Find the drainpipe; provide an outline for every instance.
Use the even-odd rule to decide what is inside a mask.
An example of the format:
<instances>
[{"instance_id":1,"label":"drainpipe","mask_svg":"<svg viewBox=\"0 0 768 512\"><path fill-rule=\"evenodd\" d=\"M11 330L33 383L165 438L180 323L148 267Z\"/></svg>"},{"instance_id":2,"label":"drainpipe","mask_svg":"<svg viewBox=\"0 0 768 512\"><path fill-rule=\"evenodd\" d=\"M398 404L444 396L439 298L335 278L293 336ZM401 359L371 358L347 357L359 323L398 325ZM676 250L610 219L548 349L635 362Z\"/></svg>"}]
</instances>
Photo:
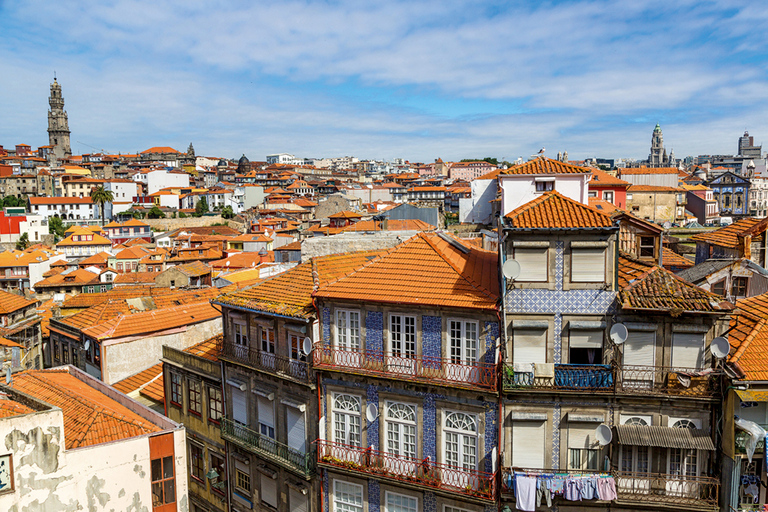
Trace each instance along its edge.
<instances>
[{"instance_id":1,"label":"drainpipe","mask_svg":"<svg viewBox=\"0 0 768 512\"><path fill-rule=\"evenodd\" d=\"M227 472L227 487L226 491L227 511L232 511L231 500L230 483L232 475L235 473L232 471L231 458L228 441L224 441ZM222 393L222 407L223 411L227 411L227 402L226 393L224 387L226 382L225 373L225 368L222 360L220 360Z\"/></svg>"}]
</instances>

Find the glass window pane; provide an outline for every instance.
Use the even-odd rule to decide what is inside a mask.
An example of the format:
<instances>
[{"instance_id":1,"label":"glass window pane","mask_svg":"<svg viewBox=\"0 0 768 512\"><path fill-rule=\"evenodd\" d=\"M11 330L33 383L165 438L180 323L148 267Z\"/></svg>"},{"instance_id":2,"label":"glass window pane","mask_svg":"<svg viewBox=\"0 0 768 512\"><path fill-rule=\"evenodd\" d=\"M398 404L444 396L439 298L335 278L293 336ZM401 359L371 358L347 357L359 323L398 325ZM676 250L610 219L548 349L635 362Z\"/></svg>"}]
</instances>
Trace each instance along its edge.
<instances>
[{"instance_id":1,"label":"glass window pane","mask_svg":"<svg viewBox=\"0 0 768 512\"><path fill-rule=\"evenodd\" d=\"M159 481L162 477L161 459L155 459L151 461L151 481Z\"/></svg>"},{"instance_id":2,"label":"glass window pane","mask_svg":"<svg viewBox=\"0 0 768 512\"><path fill-rule=\"evenodd\" d=\"M171 478L174 476L173 465L173 456L168 456L163 458L163 478Z\"/></svg>"},{"instance_id":3,"label":"glass window pane","mask_svg":"<svg viewBox=\"0 0 768 512\"><path fill-rule=\"evenodd\" d=\"M152 484L152 495L153 507L158 506L164 504L163 499L163 489L162 482L156 482Z\"/></svg>"},{"instance_id":4,"label":"glass window pane","mask_svg":"<svg viewBox=\"0 0 768 512\"><path fill-rule=\"evenodd\" d=\"M174 479L164 480L164 493L165 503L171 503L175 502L175 483Z\"/></svg>"}]
</instances>

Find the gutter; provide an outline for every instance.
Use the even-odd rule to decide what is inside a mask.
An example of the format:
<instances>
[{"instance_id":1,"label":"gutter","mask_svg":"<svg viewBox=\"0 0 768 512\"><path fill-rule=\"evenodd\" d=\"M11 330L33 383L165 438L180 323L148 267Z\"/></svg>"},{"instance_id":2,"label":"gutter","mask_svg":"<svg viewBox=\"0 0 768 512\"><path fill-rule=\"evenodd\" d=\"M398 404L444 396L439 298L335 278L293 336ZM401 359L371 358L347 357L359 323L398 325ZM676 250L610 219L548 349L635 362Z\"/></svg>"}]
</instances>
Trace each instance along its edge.
<instances>
[{"instance_id":1,"label":"gutter","mask_svg":"<svg viewBox=\"0 0 768 512\"><path fill-rule=\"evenodd\" d=\"M310 321L304 317L285 315L280 314L241 306L236 306L229 304L219 302L214 300L210 304L230 308L237 309L245 311L268 315L277 317L296 321L296 320L305 322L310 324Z\"/></svg>"}]
</instances>

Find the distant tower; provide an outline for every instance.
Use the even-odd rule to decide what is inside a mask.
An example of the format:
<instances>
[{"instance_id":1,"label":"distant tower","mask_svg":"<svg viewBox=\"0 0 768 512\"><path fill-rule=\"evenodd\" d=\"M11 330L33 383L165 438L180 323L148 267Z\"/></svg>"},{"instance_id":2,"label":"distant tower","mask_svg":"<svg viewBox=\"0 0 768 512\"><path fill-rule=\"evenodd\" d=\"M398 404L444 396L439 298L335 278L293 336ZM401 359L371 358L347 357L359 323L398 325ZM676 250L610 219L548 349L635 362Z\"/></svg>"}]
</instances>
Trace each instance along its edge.
<instances>
[{"instance_id":1,"label":"distant tower","mask_svg":"<svg viewBox=\"0 0 768 512\"><path fill-rule=\"evenodd\" d=\"M648 163L649 167L663 167L669 165L669 159L664 148L662 131L658 123L653 130L651 145L651 152L649 156Z\"/></svg>"},{"instance_id":2,"label":"distant tower","mask_svg":"<svg viewBox=\"0 0 768 512\"><path fill-rule=\"evenodd\" d=\"M64 100L61 91L61 87L54 77L54 82L51 84L49 101L50 109L48 113L48 123L49 145L53 146L52 151L53 158L59 162L71 155L70 140L70 131L68 127L68 120L66 111L64 109Z\"/></svg>"}]
</instances>

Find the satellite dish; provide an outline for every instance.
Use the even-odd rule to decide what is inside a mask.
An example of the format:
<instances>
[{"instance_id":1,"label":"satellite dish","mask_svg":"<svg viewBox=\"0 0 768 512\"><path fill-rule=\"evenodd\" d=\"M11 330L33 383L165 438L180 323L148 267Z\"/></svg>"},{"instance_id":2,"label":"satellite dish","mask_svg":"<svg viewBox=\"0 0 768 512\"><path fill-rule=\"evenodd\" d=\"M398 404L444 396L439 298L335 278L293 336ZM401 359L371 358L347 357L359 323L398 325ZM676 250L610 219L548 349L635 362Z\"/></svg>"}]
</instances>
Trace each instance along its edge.
<instances>
[{"instance_id":1,"label":"satellite dish","mask_svg":"<svg viewBox=\"0 0 768 512\"><path fill-rule=\"evenodd\" d=\"M605 446L609 444L612 440L612 431L609 426L604 424L600 424L595 431L595 436L600 446Z\"/></svg>"},{"instance_id":2,"label":"satellite dish","mask_svg":"<svg viewBox=\"0 0 768 512\"><path fill-rule=\"evenodd\" d=\"M84 350L87 351L89 350L90 346L90 340L86 340L84 346Z\"/></svg>"},{"instance_id":3,"label":"satellite dish","mask_svg":"<svg viewBox=\"0 0 768 512\"><path fill-rule=\"evenodd\" d=\"M730 349L730 345L728 341L723 337L717 337L712 340L710 347L710 350L713 356L718 359L722 359L726 357L729 353Z\"/></svg>"},{"instance_id":4,"label":"satellite dish","mask_svg":"<svg viewBox=\"0 0 768 512\"><path fill-rule=\"evenodd\" d=\"M628 331L625 325L621 323L617 323L611 327L609 336L612 342L617 345L621 345L627 340L628 336Z\"/></svg>"},{"instance_id":5,"label":"satellite dish","mask_svg":"<svg viewBox=\"0 0 768 512\"><path fill-rule=\"evenodd\" d=\"M371 423L377 419L378 415L378 409L376 405L372 403L369 403L366 409L366 417L369 423Z\"/></svg>"},{"instance_id":6,"label":"satellite dish","mask_svg":"<svg viewBox=\"0 0 768 512\"><path fill-rule=\"evenodd\" d=\"M304 354L305 355L309 355L311 352L313 347L312 342L312 341L309 337L305 337L303 340L302 350Z\"/></svg>"},{"instance_id":7,"label":"satellite dish","mask_svg":"<svg viewBox=\"0 0 768 512\"><path fill-rule=\"evenodd\" d=\"M503 265L502 272L505 278L512 280L516 279L520 274L521 269L520 265L516 260L512 259L508 259Z\"/></svg>"},{"instance_id":8,"label":"satellite dish","mask_svg":"<svg viewBox=\"0 0 768 512\"><path fill-rule=\"evenodd\" d=\"M11 368L9 366L6 370L6 376L5 381L6 379L6 384L9 385L11 384L12 380Z\"/></svg>"}]
</instances>

